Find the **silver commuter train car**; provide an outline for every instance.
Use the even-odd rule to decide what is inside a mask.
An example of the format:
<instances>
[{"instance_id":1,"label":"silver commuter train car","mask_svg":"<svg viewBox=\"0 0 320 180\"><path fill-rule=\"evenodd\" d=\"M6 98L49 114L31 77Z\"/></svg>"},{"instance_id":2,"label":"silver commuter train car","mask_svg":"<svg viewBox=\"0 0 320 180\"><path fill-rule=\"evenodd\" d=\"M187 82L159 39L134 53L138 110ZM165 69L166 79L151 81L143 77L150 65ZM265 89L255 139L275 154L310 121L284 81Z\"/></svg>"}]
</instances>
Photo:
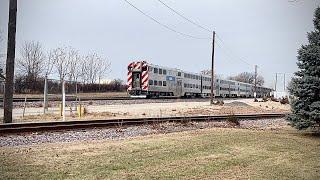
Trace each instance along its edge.
<instances>
[{"instance_id":1,"label":"silver commuter train car","mask_svg":"<svg viewBox=\"0 0 320 180\"><path fill-rule=\"evenodd\" d=\"M138 62L133 62L128 65L128 91L131 96L146 97L174 96L179 97L203 97L210 96L211 92L211 76L188 72L178 69L165 67L148 63L145 61L140 61ZM222 97L254 97L254 85L236 81L220 79L215 79L215 86L214 95ZM269 88L257 86L257 97L269 96L272 90Z\"/></svg>"}]
</instances>

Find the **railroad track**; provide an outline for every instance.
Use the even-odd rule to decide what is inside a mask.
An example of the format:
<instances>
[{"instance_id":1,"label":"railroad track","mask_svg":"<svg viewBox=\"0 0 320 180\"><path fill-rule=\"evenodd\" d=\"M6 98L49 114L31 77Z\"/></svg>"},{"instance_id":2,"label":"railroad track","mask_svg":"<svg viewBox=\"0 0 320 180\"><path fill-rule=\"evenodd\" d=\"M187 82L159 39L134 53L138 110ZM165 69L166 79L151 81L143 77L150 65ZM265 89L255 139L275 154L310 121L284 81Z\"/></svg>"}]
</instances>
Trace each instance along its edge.
<instances>
[{"instance_id":1,"label":"railroad track","mask_svg":"<svg viewBox=\"0 0 320 180\"><path fill-rule=\"evenodd\" d=\"M84 101L94 101L117 100L140 100L142 101L147 99L145 98L141 98L123 97L87 97L77 98L73 96L67 96L66 99L66 101L75 101L79 100ZM43 100L43 98L26 98L28 99L22 98L13 98L13 102L42 102ZM158 98L150 98L155 100L170 99L209 99L207 98L190 98L172 97L162 97ZM48 101L61 101L61 98L57 97L53 97L55 98L49 98ZM217 97L219 98L215 98L216 100L221 99L229 99L227 100L234 99L242 99L240 98L221 98ZM3 102L3 98L1 96L0 101L1 102Z\"/></svg>"},{"instance_id":2,"label":"railroad track","mask_svg":"<svg viewBox=\"0 0 320 180\"><path fill-rule=\"evenodd\" d=\"M134 125L139 125L152 123L169 122L174 122L197 121L219 121L226 120L231 117L239 119L250 119L273 118L280 118L285 116L287 114L281 113L268 113L266 114L247 114L225 115L201 116L184 116L174 117L152 118L140 118L124 119L94 120L72 121L66 121L44 122L17 123L4 124L0 124L0 134L13 133L33 132L46 131L52 131L74 129L88 128L105 127L118 127Z\"/></svg>"},{"instance_id":3,"label":"railroad track","mask_svg":"<svg viewBox=\"0 0 320 180\"><path fill-rule=\"evenodd\" d=\"M82 97L84 98L80 98L81 101L100 100L133 100L133 98L127 97ZM26 98L28 99L22 98L13 98L13 102L24 102L26 99L26 102L42 102L43 100L43 98ZM77 98L73 96L67 96L66 99L66 101L74 101L79 100L79 98ZM61 101L61 97L55 97L53 98L49 98L48 101ZM3 98L0 98L0 102L4 101L3 100Z\"/></svg>"},{"instance_id":4,"label":"railroad track","mask_svg":"<svg viewBox=\"0 0 320 180\"><path fill-rule=\"evenodd\" d=\"M143 100L146 98L135 98L124 96L126 97L87 97L77 98L73 96L67 96L66 99L66 101L74 101L78 100L85 101L90 101L107 100ZM30 102L42 102L43 100L43 98L30 98L24 99L26 98L15 98L14 97L13 102L25 102L23 101ZM154 99L179 99L179 97L161 97L159 98L151 98ZM55 97L53 98L49 98L48 101L61 101L61 97ZM3 100L3 98L0 98L0 102L4 101ZM200 99L198 98L193 98L196 99Z\"/></svg>"}]
</instances>

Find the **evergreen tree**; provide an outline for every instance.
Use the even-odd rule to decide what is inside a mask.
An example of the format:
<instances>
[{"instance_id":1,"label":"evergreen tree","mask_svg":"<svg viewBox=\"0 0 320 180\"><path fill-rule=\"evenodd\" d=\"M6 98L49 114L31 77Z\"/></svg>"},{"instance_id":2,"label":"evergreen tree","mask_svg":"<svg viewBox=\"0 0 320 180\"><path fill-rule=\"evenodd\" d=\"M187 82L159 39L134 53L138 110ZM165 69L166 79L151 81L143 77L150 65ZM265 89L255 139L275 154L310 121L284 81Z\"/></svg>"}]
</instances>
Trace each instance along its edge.
<instances>
[{"instance_id":1,"label":"evergreen tree","mask_svg":"<svg viewBox=\"0 0 320 180\"><path fill-rule=\"evenodd\" d=\"M314 24L315 30L307 34L309 43L307 45L303 45L298 51L298 61L297 63L299 70L295 75L290 86L288 87L289 91L294 97L291 104L292 108L292 114L287 118L291 123L291 125L298 129L305 129L311 127L320 127L320 6L315 11Z\"/></svg>"}]
</instances>

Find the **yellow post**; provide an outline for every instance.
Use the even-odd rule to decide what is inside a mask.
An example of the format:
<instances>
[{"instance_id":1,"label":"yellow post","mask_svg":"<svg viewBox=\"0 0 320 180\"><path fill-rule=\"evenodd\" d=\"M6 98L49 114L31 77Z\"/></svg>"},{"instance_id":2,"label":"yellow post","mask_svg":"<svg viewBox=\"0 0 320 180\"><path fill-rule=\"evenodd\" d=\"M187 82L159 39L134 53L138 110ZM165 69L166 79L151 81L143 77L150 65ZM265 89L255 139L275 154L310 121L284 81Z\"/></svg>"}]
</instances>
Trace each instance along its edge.
<instances>
[{"instance_id":1,"label":"yellow post","mask_svg":"<svg viewBox=\"0 0 320 180\"><path fill-rule=\"evenodd\" d=\"M84 106L83 108L81 104L77 106L77 113L80 119L84 114Z\"/></svg>"}]
</instances>

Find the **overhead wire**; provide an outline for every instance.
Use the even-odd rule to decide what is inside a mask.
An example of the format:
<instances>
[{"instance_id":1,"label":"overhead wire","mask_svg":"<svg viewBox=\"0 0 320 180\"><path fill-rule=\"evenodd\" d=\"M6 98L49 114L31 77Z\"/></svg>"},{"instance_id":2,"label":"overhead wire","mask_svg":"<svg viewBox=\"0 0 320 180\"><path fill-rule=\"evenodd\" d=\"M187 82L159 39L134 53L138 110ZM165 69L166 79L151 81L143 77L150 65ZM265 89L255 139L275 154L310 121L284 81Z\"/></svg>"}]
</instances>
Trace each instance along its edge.
<instances>
[{"instance_id":1,"label":"overhead wire","mask_svg":"<svg viewBox=\"0 0 320 180\"><path fill-rule=\"evenodd\" d=\"M254 66L254 65L244 60L240 57L235 55L235 53L229 48L228 47L221 38L221 37L218 36L220 35L216 35L217 39L222 43L220 44L222 49L223 49L222 44L226 45L224 47L225 51L226 49L230 52L228 53L231 54L235 57L237 57L235 58L242 62L250 66Z\"/></svg>"},{"instance_id":2,"label":"overhead wire","mask_svg":"<svg viewBox=\"0 0 320 180\"><path fill-rule=\"evenodd\" d=\"M207 28L202 25L201 25L198 23L197 23L189 18L188 18L182 14L183 13L177 11L173 8L171 7L161 0L156 0L159 2L169 9L170 10L185 20L202 29L209 32L213 32L213 31ZM236 55L228 48L227 47L221 38L217 35L216 34L217 39L221 41L221 45L219 46L221 49L228 49L230 54L233 54L234 57ZM251 64L239 57L237 57L240 61L250 66L254 66ZM224 44L224 48L222 45L222 44Z\"/></svg>"},{"instance_id":3,"label":"overhead wire","mask_svg":"<svg viewBox=\"0 0 320 180\"><path fill-rule=\"evenodd\" d=\"M125 2L138 11L142 14L158 24L167 29L171 31L181 35L187 37L195 39L209 39L207 38L194 36L189 34L184 33L174 29L167 25L162 23L156 19L149 15L143 11L127 0L124 0Z\"/></svg>"},{"instance_id":4,"label":"overhead wire","mask_svg":"<svg viewBox=\"0 0 320 180\"><path fill-rule=\"evenodd\" d=\"M167 25L162 23L156 19L146 13L133 4L127 0L124 0L125 2L138 11L142 14L161 26L171 31L181 35L187 37L195 39L213 39L210 37L207 38L203 37L199 37L184 33L174 29ZM236 55L226 44L218 34L216 34L217 40L221 41L220 46L217 42L216 44L229 56L230 60L237 60L242 62L251 67L255 66L254 65L246 61L242 58ZM157 0L157 1L176 14L185 20L194 25L208 32L214 32L208 28L205 27L187 17L170 6L166 4L163 0ZM260 66L259 66L257 67L262 67Z\"/></svg>"}]
</instances>

